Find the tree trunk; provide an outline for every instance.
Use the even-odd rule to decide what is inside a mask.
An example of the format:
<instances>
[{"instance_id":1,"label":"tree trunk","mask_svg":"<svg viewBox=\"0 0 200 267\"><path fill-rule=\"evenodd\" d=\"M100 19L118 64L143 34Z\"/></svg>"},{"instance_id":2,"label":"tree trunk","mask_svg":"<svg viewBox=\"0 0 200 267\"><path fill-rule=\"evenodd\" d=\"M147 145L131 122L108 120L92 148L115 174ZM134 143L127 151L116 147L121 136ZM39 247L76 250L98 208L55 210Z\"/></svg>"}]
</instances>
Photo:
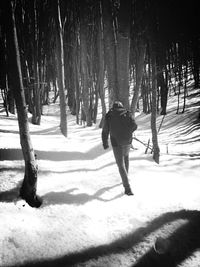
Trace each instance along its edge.
<instances>
[{"instance_id":1,"label":"tree trunk","mask_svg":"<svg viewBox=\"0 0 200 267\"><path fill-rule=\"evenodd\" d=\"M41 105L40 88L39 75L38 70L38 66L37 57L38 56L34 55L34 63L33 61L34 67L34 78L33 91L33 95L32 118L32 123L36 125L40 125L41 121ZM35 51L34 54L36 53Z\"/></svg>"},{"instance_id":2,"label":"tree trunk","mask_svg":"<svg viewBox=\"0 0 200 267\"><path fill-rule=\"evenodd\" d=\"M8 59L10 78L10 82L11 82L17 110L19 127L20 141L22 149L24 159L25 163L25 174L22 186L20 190L20 196L27 201L28 204L33 207L38 207L42 204L42 200L36 195L37 183L37 173L38 169L30 137L28 119L23 84L22 79L20 58L18 44L15 22L14 8L11 1L6 2L6 3L6 18L7 32L6 30L7 38Z\"/></svg>"},{"instance_id":3,"label":"tree trunk","mask_svg":"<svg viewBox=\"0 0 200 267\"><path fill-rule=\"evenodd\" d=\"M185 62L185 66L184 79L184 100L182 113L184 113L185 112L186 104L187 91L187 87L188 75L188 64L189 63Z\"/></svg>"},{"instance_id":4,"label":"tree trunk","mask_svg":"<svg viewBox=\"0 0 200 267\"><path fill-rule=\"evenodd\" d=\"M82 95L82 119L87 121L86 122L87 126L92 126L92 116L90 106L90 99L91 95L90 95L89 74L87 58L88 57L87 40L88 32L87 27L88 23L87 18L87 12L88 12L87 8L87 4L86 2L82 0L81 2L80 21L80 46L81 70L81 75Z\"/></svg>"},{"instance_id":5,"label":"tree trunk","mask_svg":"<svg viewBox=\"0 0 200 267\"><path fill-rule=\"evenodd\" d=\"M14 100L13 90L12 86L14 86L8 81L10 80L6 81L7 93L7 98L8 110L11 114L15 114L16 110L15 109L15 98ZM8 80L9 78L9 73L8 75Z\"/></svg>"},{"instance_id":6,"label":"tree trunk","mask_svg":"<svg viewBox=\"0 0 200 267\"><path fill-rule=\"evenodd\" d=\"M1 27L0 42L0 64L1 68L0 75L0 88L3 101L3 105L5 109L6 115L9 116L8 107L8 93L6 69L6 65L5 50L5 29L1 29L4 27Z\"/></svg>"},{"instance_id":7,"label":"tree trunk","mask_svg":"<svg viewBox=\"0 0 200 267\"><path fill-rule=\"evenodd\" d=\"M199 88L200 84L200 64L199 66L200 59L199 46L199 42L200 42L198 37L194 37L196 38L193 38L192 43L192 49L193 53L192 57L193 61L193 66L192 70L194 78L194 88Z\"/></svg>"},{"instance_id":8,"label":"tree trunk","mask_svg":"<svg viewBox=\"0 0 200 267\"><path fill-rule=\"evenodd\" d=\"M152 134L153 152L153 158L155 161L155 162L159 164L160 148L159 150L158 141L156 124L157 106L157 87L156 80L157 82L156 75L157 77L156 64L155 48L154 44L152 48L151 46L152 65L152 98L151 117L151 126Z\"/></svg>"},{"instance_id":9,"label":"tree trunk","mask_svg":"<svg viewBox=\"0 0 200 267\"><path fill-rule=\"evenodd\" d=\"M106 115L106 106L105 99L104 80L104 69L105 65L104 58L103 36L103 30L102 25L103 27L102 14L102 7L100 4L99 8L99 12L98 23L98 34L97 39L98 57L98 71L99 69L97 80L97 86L101 102L102 112L102 117L100 122L99 127L102 128L105 115Z\"/></svg>"},{"instance_id":10,"label":"tree trunk","mask_svg":"<svg viewBox=\"0 0 200 267\"><path fill-rule=\"evenodd\" d=\"M40 88L39 69L39 58L38 51L39 49L38 44L39 40L39 35L38 33L40 29L38 29L37 14L36 0L32 0L34 1L31 1L31 25L33 29L32 34L32 41L31 46L32 50L33 62L32 61L33 67L33 78L34 76L33 85L33 92L32 119L32 123L38 125L40 125L41 121L41 105Z\"/></svg>"},{"instance_id":11,"label":"tree trunk","mask_svg":"<svg viewBox=\"0 0 200 267\"><path fill-rule=\"evenodd\" d=\"M102 4L103 24L104 47L105 55L104 53L108 80L109 100L109 105L110 107L115 100L119 100L119 91L117 77L117 73L116 52L116 44L115 31L113 26L113 22L111 8L111 1L106 0L102 0Z\"/></svg>"},{"instance_id":12,"label":"tree trunk","mask_svg":"<svg viewBox=\"0 0 200 267\"><path fill-rule=\"evenodd\" d=\"M166 111L168 96L168 88L162 71L160 71L160 73L158 75L158 80L160 88L161 104L161 113L159 114L163 115L166 115Z\"/></svg>"},{"instance_id":13,"label":"tree trunk","mask_svg":"<svg viewBox=\"0 0 200 267\"><path fill-rule=\"evenodd\" d=\"M162 40L159 39L157 46L158 47L156 53L157 51L157 58L156 58L158 67L157 80L157 84L159 89L160 87L160 95L161 113L159 114L164 115L166 115L166 111L168 96L168 81L167 76L165 79L164 76L164 72L166 76L168 75L166 66L167 62L167 58L166 47L163 43ZM158 100L157 107L159 111L159 98Z\"/></svg>"},{"instance_id":14,"label":"tree trunk","mask_svg":"<svg viewBox=\"0 0 200 267\"><path fill-rule=\"evenodd\" d=\"M76 123L79 124L79 120L80 106L80 96L79 79L79 75L80 77L78 64L77 60L78 61L76 53L76 50L74 46L73 48L73 59L74 57L73 64L73 78L74 78L73 82L75 90L76 112ZM77 45L77 40L75 40L75 41Z\"/></svg>"},{"instance_id":15,"label":"tree trunk","mask_svg":"<svg viewBox=\"0 0 200 267\"><path fill-rule=\"evenodd\" d=\"M66 104L65 88L64 75L64 54L63 39L63 35L61 19L60 10L60 5L59 0L57 0L55 9L55 13L56 31L56 52L57 58L56 62L58 82L59 91L60 109L60 126L61 132L66 138L67 136L67 123Z\"/></svg>"},{"instance_id":16,"label":"tree trunk","mask_svg":"<svg viewBox=\"0 0 200 267\"><path fill-rule=\"evenodd\" d=\"M136 62L136 84L134 93L131 104L131 110L134 116L137 108L138 98L139 100L139 94L141 91L142 78L143 76L144 63L146 51L146 44L143 43L143 41L141 41L136 49L137 49Z\"/></svg>"},{"instance_id":17,"label":"tree trunk","mask_svg":"<svg viewBox=\"0 0 200 267\"><path fill-rule=\"evenodd\" d=\"M117 75L119 94L119 100L124 104L125 108L129 109L129 69L130 47L130 25L131 5L131 1L129 0L125 0L127 1L120 1L120 5L117 17L117 22L118 26L117 31L117 48L116 52L117 64Z\"/></svg>"}]
</instances>

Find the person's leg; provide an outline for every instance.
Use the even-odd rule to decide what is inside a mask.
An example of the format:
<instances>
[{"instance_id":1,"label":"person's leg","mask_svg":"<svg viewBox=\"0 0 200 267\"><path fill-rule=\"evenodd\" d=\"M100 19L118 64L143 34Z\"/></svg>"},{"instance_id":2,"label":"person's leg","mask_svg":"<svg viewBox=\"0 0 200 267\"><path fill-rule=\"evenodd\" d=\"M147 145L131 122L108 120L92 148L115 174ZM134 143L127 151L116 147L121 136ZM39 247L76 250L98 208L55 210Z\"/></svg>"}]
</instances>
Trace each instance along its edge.
<instances>
[{"instance_id":1,"label":"person's leg","mask_svg":"<svg viewBox=\"0 0 200 267\"><path fill-rule=\"evenodd\" d=\"M127 193L131 194L130 183L129 185L128 176L128 172L127 174L124 158L124 154L126 154L123 147L121 146L116 146L118 147L113 147L113 151L117 165L119 170L120 176L121 176L123 185L125 189L125 193Z\"/></svg>"},{"instance_id":2,"label":"person's leg","mask_svg":"<svg viewBox=\"0 0 200 267\"><path fill-rule=\"evenodd\" d=\"M124 156L125 167L128 174L129 170L129 155L125 155L127 156Z\"/></svg>"},{"instance_id":3,"label":"person's leg","mask_svg":"<svg viewBox=\"0 0 200 267\"><path fill-rule=\"evenodd\" d=\"M125 145L123 146L122 147L122 151L124 159L126 170L128 174L129 171L129 154L131 145Z\"/></svg>"}]
</instances>

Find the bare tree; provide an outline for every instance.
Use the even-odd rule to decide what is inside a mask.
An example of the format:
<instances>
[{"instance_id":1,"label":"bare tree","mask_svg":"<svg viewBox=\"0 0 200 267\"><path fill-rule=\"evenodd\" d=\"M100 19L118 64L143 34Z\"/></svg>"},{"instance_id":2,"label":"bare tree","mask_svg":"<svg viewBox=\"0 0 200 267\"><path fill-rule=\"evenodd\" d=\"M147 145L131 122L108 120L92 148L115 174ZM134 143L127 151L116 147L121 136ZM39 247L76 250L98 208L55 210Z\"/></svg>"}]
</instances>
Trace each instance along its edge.
<instances>
[{"instance_id":1,"label":"bare tree","mask_svg":"<svg viewBox=\"0 0 200 267\"><path fill-rule=\"evenodd\" d=\"M99 3L99 7L98 20L97 25L98 23L97 47L98 53L98 67L99 73L98 71L97 85L101 102L102 110L102 118L99 126L100 128L102 127L104 118L106 114L105 92L104 85L105 64L104 56L103 39L103 30L102 11L102 5L100 1Z\"/></svg>"},{"instance_id":2,"label":"bare tree","mask_svg":"<svg viewBox=\"0 0 200 267\"><path fill-rule=\"evenodd\" d=\"M38 168L34 152L31 141L29 130L29 125L23 85L22 79L21 66L18 44L17 34L15 20L15 16L14 1L10 0L7 1L5 6L6 22L6 38L8 53L8 60L9 68L8 68L10 80L12 87L17 109L19 129L20 139L23 155L25 163L25 174L22 186L20 190L20 196L27 201L28 204L33 207L39 207L42 203L42 199L36 195L37 185L37 180Z\"/></svg>"},{"instance_id":3,"label":"bare tree","mask_svg":"<svg viewBox=\"0 0 200 267\"><path fill-rule=\"evenodd\" d=\"M55 2L55 16L56 32L55 30L56 36L56 50L57 58L56 63L57 71L58 85L59 89L60 109L60 128L62 133L66 138L67 136L67 122L66 103L65 89L64 74L64 56L63 37L63 28L61 20L60 7L60 1Z\"/></svg>"},{"instance_id":4,"label":"bare tree","mask_svg":"<svg viewBox=\"0 0 200 267\"><path fill-rule=\"evenodd\" d=\"M117 78L117 73L116 52L116 38L115 33L114 24L112 16L112 8L111 1L103 0L102 0L102 8L103 26L104 46L105 66L105 67L107 74L108 85L109 95L109 105L111 105L113 101L119 99L119 90Z\"/></svg>"},{"instance_id":5,"label":"bare tree","mask_svg":"<svg viewBox=\"0 0 200 267\"><path fill-rule=\"evenodd\" d=\"M127 1L120 1L120 5L119 6L115 6L115 9L117 9L116 13L116 30L115 28L116 33L117 45L116 44L117 74L117 78L119 90L119 100L123 103L126 108L129 108L129 69L130 47L130 33L131 11L131 1L129 0L125 0Z\"/></svg>"},{"instance_id":6,"label":"bare tree","mask_svg":"<svg viewBox=\"0 0 200 267\"><path fill-rule=\"evenodd\" d=\"M158 162L159 164L160 151L158 143L157 131L156 124L157 106L157 80L156 78L157 74L156 65L155 46L154 44L151 44L151 48L152 66L152 98L151 117L151 126L152 134L153 152L153 158L157 164Z\"/></svg>"},{"instance_id":7,"label":"bare tree","mask_svg":"<svg viewBox=\"0 0 200 267\"><path fill-rule=\"evenodd\" d=\"M80 4L80 56L81 72L81 76L82 96L82 106L83 104L82 111L82 117L85 121L86 119L87 126L91 126L92 124L92 116L90 107L91 87L90 83L89 82L90 76L89 78L88 48L87 46L88 40L87 41L88 35L88 17L87 15L89 11L89 8L87 4L87 1L82 0Z\"/></svg>"},{"instance_id":8,"label":"bare tree","mask_svg":"<svg viewBox=\"0 0 200 267\"><path fill-rule=\"evenodd\" d=\"M146 45L142 40L138 40L137 45L135 49L136 49L136 57L135 61L136 67L136 84L134 93L131 104L131 111L132 111L134 115L137 107L137 105L138 101L141 90L142 80L144 67L144 63L146 52Z\"/></svg>"}]
</instances>

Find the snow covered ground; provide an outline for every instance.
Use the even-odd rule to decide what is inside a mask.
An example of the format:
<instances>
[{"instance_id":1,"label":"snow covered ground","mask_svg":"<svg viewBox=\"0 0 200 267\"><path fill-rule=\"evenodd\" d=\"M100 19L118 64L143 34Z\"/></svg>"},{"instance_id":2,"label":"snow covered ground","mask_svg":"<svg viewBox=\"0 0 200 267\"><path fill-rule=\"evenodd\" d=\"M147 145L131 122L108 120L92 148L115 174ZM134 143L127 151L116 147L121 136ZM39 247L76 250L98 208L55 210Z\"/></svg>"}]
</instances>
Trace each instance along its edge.
<instances>
[{"instance_id":1,"label":"snow covered ground","mask_svg":"<svg viewBox=\"0 0 200 267\"><path fill-rule=\"evenodd\" d=\"M164 235L169 235L188 222L188 218L179 216L168 223L168 232L160 229L166 224L163 220L169 213L175 215L184 211L200 211L200 156L199 135L200 123L198 117L199 102L194 98L187 97L187 107L185 113L176 114L176 101L174 96L169 101L168 112L163 121L158 137L161 152L159 165L153 161L150 151L146 154L144 145L134 139L130 157L130 182L135 196L125 196L119 174L116 166L111 148L103 150L101 142L101 129L96 125L89 127L76 125L74 116L68 115L68 138L61 136L59 128L59 112L57 104L46 107L40 126L30 124L31 139L38 158L39 171L38 176L38 194L43 197L45 203L38 209L30 208L26 202L18 198L18 190L24 174L24 167L19 140L17 118L12 114L8 119L2 111L0 115L0 151L1 155L0 172L0 266L92 266L105 267L132 266L151 249L157 236L163 231ZM145 143L151 138L150 123L150 115L141 114L137 115L138 130L134 133L138 139ZM179 261L180 266L200 266L200 248L191 252L193 257ZM158 129L162 120L164 116L158 116ZM149 224L154 225L153 230L149 230ZM162 218L162 223L157 221L156 218Z\"/></svg>"}]
</instances>

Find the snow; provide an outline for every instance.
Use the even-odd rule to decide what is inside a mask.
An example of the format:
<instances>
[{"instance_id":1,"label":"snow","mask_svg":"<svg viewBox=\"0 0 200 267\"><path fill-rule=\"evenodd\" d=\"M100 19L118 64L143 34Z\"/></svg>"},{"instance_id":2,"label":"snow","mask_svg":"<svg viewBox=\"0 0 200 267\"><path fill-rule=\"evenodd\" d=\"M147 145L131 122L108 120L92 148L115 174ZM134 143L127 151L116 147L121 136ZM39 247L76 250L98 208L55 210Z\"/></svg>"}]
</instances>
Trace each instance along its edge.
<instances>
[{"instance_id":1,"label":"snow","mask_svg":"<svg viewBox=\"0 0 200 267\"><path fill-rule=\"evenodd\" d=\"M27 262L57 259L92 248L96 248L110 244L132 234L137 234L138 229L144 229L150 221L168 212L177 212L183 210L200 210L200 180L199 173L200 169L199 136L198 105L192 105L196 100L188 98L187 107L185 113L176 114L176 103L173 96L169 102L168 113L165 117L158 135L160 150L160 164L156 164L152 158L150 150L145 155L145 146L137 141L133 140L133 148L130 153L130 183L135 196L125 196L124 192L111 147L104 151L101 142L101 131L98 127L99 119L96 125L87 128L82 125L76 125L74 117L68 113L68 138L62 136L59 129L58 105L52 105L46 108L40 126L29 124L32 143L38 158L38 164L39 168L37 193L45 199L43 205L38 209L32 208L24 201L18 198L18 190L24 174L24 164L22 157L18 132L18 124L15 114L7 118L3 112L0 113L0 153L7 151L5 158L1 159L0 184L0 266L21 266ZM99 264L97 257L93 262L81 263L75 266L131 266L138 258L143 256L154 245L150 234L147 247L141 241L135 249L136 253L134 257L130 258L130 252L121 252L120 257L110 254L109 264L104 256ZM138 113L136 119L139 129L134 133L138 139L145 143L151 138L150 121L150 115ZM187 223L188 219L179 219L172 227L174 232L180 225ZM200 259L200 255L195 251L194 260ZM158 116L158 128L164 116ZM56 266L72 266L61 264Z\"/></svg>"}]
</instances>

